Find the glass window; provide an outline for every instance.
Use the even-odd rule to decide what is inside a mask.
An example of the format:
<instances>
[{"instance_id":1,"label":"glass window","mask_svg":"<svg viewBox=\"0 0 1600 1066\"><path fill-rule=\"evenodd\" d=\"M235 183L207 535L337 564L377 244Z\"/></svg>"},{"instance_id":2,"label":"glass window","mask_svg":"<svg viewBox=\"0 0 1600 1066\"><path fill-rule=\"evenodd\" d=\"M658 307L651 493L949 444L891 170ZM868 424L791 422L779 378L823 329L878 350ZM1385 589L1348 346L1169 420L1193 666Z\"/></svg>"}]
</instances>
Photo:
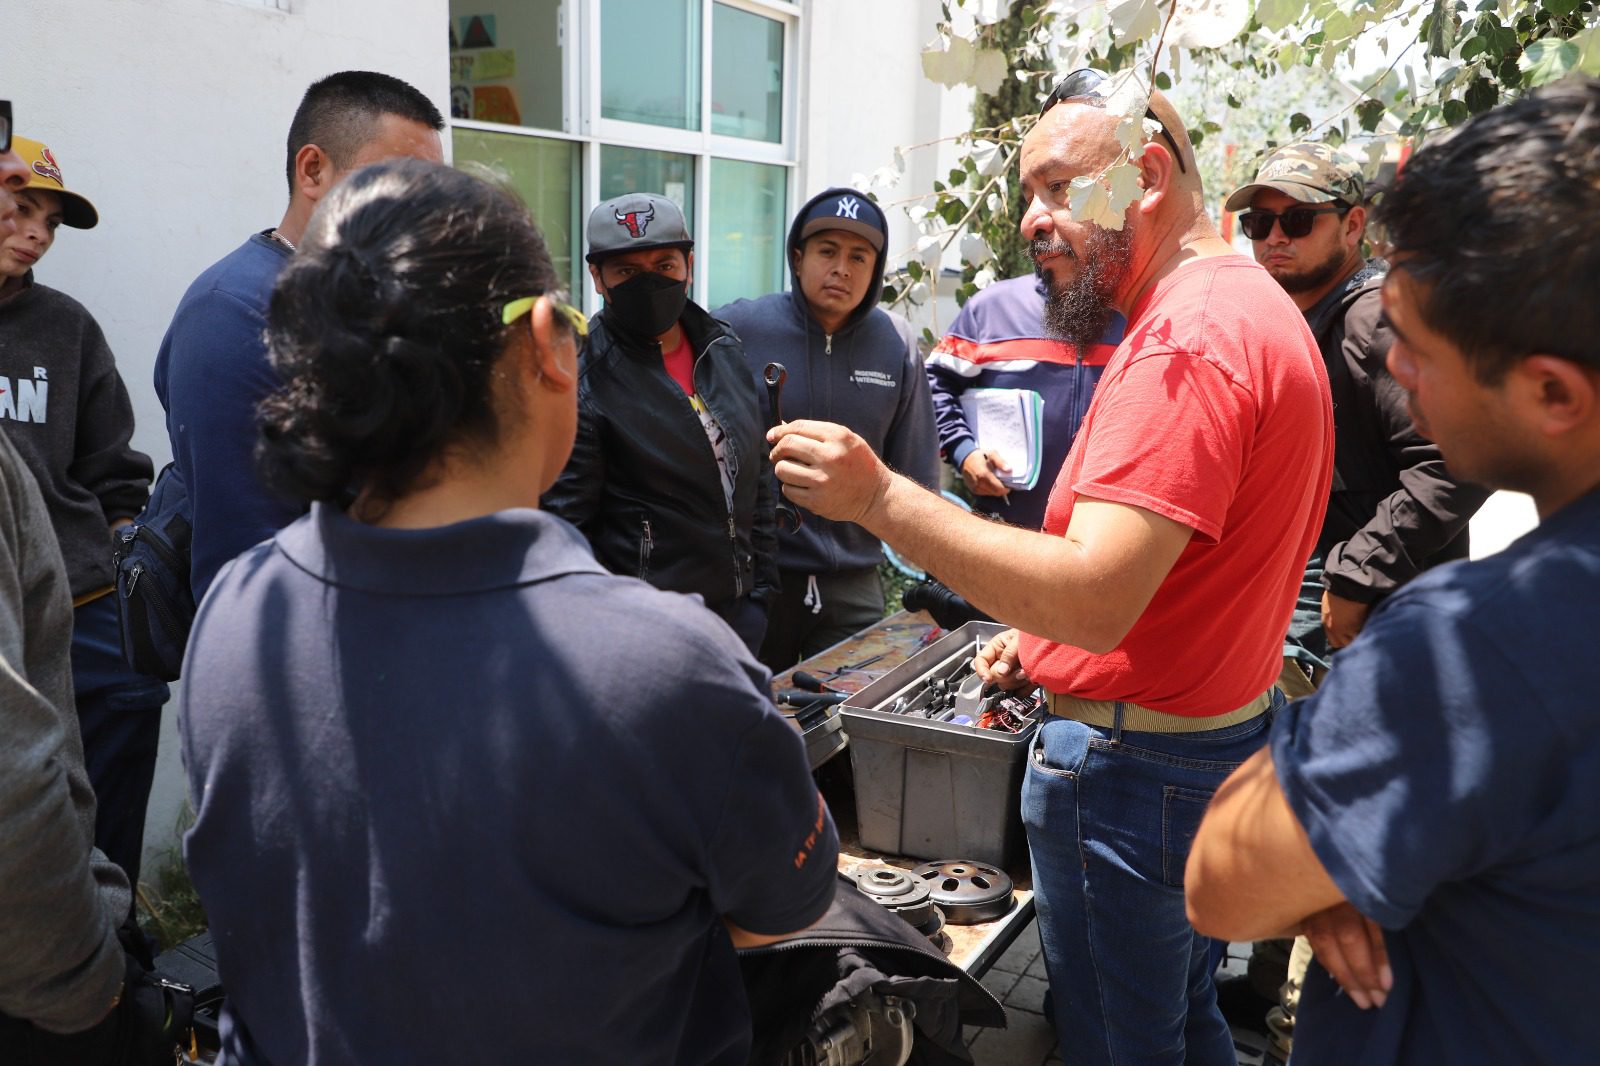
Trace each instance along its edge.
<instances>
[{"instance_id":1,"label":"glass window","mask_svg":"<svg viewBox=\"0 0 1600 1066\"><path fill-rule=\"evenodd\" d=\"M782 141L782 110L784 63L784 30L782 22L718 3L713 5L713 57L711 119L712 133L777 143Z\"/></svg>"},{"instance_id":2,"label":"glass window","mask_svg":"<svg viewBox=\"0 0 1600 1066\"><path fill-rule=\"evenodd\" d=\"M690 155L607 145L602 145L600 152L600 201L635 192L661 193L682 207L690 234L694 234L694 157Z\"/></svg>"},{"instance_id":3,"label":"glass window","mask_svg":"<svg viewBox=\"0 0 1600 1066\"><path fill-rule=\"evenodd\" d=\"M701 0L601 0L601 78L602 116L608 118L688 130L700 130L701 96L700 18Z\"/></svg>"},{"instance_id":4,"label":"glass window","mask_svg":"<svg viewBox=\"0 0 1600 1066\"><path fill-rule=\"evenodd\" d=\"M450 0L451 117L559 130L563 129L564 93L562 56L559 41L560 0Z\"/></svg>"},{"instance_id":5,"label":"glass window","mask_svg":"<svg viewBox=\"0 0 1600 1066\"><path fill-rule=\"evenodd\" d=\"M581 161L578 143L524 135L456 128L453 132L453 157L456 164L471 162L486 165L503 174L508 184L518 192L542 231L557 272L574 293L581 293L584 282L581 253L583 221L579 218Z\"/></svg>"},{"instance_id":6,"label":"glass window","mask_svg":"<svg viewBox=\"0 0 1600 1066\"><path fill-rule=\"evenodd\" d=\"M736 299L756 297L785 289L786 270L783 253L787 224L787 167L720 159L712 159L710 172L711 214L706 257L710 282L706 307L715 308Z\"/></svg>"}]
</instances>

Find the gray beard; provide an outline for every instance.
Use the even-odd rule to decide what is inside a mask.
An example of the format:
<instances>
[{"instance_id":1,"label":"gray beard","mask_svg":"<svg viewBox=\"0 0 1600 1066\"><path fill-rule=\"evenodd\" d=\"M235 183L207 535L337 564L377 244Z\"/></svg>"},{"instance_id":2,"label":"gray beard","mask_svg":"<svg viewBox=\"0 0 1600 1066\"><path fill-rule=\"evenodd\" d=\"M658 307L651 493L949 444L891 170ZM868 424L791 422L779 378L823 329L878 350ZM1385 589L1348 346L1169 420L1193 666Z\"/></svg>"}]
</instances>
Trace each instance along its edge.
<instances>
[{"instance_id":1,"label":"gray beard","mask_svg":"<svg viewBox=\"0 0 1600 1066\"><path fill-rule=\"evenodd\" d=\"M1121 231L1096 228L1090 232L1077 276L1066 286L1058 287L1049 275L1037 270L1047 286L1043 324L1047 335L1074 345L1081 350L1101 340L1114 314L1113 298L1118 287L1126 277L1131 261L1132 232L1126 227Z\"/></svg>"}]
</instances>

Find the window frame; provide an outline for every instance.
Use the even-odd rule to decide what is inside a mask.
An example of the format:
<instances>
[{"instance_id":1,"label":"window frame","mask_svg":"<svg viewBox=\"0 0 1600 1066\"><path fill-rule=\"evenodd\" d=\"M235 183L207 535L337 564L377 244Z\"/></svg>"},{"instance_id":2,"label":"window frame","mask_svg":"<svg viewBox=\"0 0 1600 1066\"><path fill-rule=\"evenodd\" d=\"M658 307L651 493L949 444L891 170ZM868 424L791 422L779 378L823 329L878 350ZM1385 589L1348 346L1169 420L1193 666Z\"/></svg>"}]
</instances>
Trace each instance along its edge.
<instances>
[{"instance_id":1,"label":"window frame","mask_svg":"<svg viewBox=\"0 0 1600 1066\"><path fill-rule=\"evenodd\" d=\"M601 116L601 81L600 0L564 0L559 6L557 43L562 55L563 104L561 130L452 118L449 127L570 141L580 143L580 219L586 219L599 199L601 149L603 145L689 155L693 160L694 200L694 239L698 250L709 246L712 213L711 162L714 158L784 167L787 171L783 226L796 208L798 193L803 11L801 4L790 0L694 0L700 4L700 130L682 130ZM775 20L783 27L783 98L780 110L781 138L777 143L711 133L714 3ZM716 264L697 257L694 287L696 298L709 291ZM588 282L574 296L588 314L598 310L600 300Z\"/></svg>"}]
</instances>

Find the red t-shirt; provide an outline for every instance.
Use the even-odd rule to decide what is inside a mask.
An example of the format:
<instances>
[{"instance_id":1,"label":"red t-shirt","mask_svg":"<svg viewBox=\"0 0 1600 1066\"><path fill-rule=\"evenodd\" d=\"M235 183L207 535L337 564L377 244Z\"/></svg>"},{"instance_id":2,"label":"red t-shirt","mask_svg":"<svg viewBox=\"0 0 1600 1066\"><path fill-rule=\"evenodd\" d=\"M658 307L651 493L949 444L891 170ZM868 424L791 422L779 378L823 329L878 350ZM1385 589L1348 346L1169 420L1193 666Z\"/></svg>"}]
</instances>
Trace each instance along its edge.
<instances>
[{"instance_id":1,"label":"red t-shirt","mask_svg":"<svg viewBox=\"0 0 1600 1066\"><path fill-rule=\"evenodd\" d=\"M1150 603L1118 648L1102 656L1024 634L1020 651L1029 676L1053 690L1095 700L1122 700L1183 716L1224 714L1262 694L1281 670L1283 640L1305 565L1320 530L1329 495L1333 455L1333 424L1328 378L1303 315L1265 270L1239 255L1191 261L1162 280L1134 306L1124 340L1112 357L1048 503L1043 531L1059 536L1066 530L1078 495L1136 506L1180 522L1196 531Z\"/></svg>"},{"instance_id":2,"label":"red t-shirt","mask_svg":"<svg viewBox=\"0 0 1600 1066\"><path fill-rule=\"evenodd\" d=\"M666 371L687 395L695 395L693 376L694 354L686 332L680 329L680 344L670 352L663 352L663 358Z\"/></svg>"}]
</instances>

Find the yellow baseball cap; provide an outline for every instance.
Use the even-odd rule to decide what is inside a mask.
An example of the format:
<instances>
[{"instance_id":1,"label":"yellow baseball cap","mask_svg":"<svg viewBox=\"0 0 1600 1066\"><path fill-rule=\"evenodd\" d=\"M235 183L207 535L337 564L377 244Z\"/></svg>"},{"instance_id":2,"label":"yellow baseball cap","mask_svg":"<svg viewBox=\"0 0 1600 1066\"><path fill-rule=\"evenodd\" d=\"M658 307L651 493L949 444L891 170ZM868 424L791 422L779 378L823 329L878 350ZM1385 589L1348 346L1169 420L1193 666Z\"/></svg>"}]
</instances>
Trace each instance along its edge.
<instances>
[{"instance_id":1,"label":"yellow baseball cap","mask_svg":"<svg viewBox=\"0 0 1600 1066\"><path fill-rule=\"evenodd\" d=\"M63 225L81 229L93 228L99 221L97 210L87 198L65 188L60 166L50 149L40 142L18 136L12 136L12 149L29 168L29 179L26 188L37 188L52 192L61 197L63 205Z\"/></svg>"}]
</instances>

